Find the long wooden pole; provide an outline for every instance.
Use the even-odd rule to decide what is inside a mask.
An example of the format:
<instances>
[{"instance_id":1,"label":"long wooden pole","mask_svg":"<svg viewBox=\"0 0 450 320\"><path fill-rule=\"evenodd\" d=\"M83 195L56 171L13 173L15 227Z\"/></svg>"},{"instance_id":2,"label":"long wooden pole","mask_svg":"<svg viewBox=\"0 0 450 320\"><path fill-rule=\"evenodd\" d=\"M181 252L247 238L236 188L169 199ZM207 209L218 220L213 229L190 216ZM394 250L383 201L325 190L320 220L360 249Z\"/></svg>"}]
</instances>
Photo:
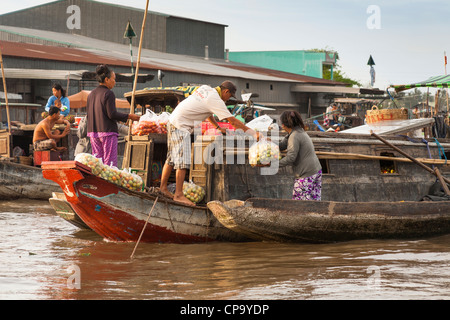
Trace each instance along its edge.
<instances>
[{"instance_id":1,"label":"long wooden pole","mask_svg":"<svg viewBox=\"0 0 450 320\"><path fill-rule=\"evenodd\" d=\"M144 32L147 17L149 2L149 0L147 0L141 30L137 61L136 63L136 67L134 80L132 94L131 98L130 113L132 114L134 113L135 95L137 83L139 72L141 52ZM131 164L130 153L130 148L132 120L128 120L128 138L126 154L127 154L127 165Z\"/></svg>"},{"instance_id":2,"label":"long wooden pole","mask_svg":"<svg viewBox=\"0 0 450 320\"><path fill-rule=\"evenodd\" d=\"M2 75L4 92L5 96L6 109L7 113L8 132L11 133L11 125L8 100L7 92L6 81L4 73L4 68L3 63L2 52L0 48L0 60ZM0 111L1 113L1 108Z\"/></svg>"},{"instance_id":3,"label":"long wooden pole","mask_svg":"<svg viewBox=\"0 0 450 320\"><path fill-rule=\"evenodd\" d=\"M427 166L421 162L406 153L402 150L387 141L383 138L379 136L372 131L371 135L375 137L398 152L408 158L415 163L421 167L439 178L439 177L435 170ZM449 184L450 184L450 180L442 176L442 180Z\"/></svg>"},{"instance_id":4,"label":"long wooden pole","mask_svg":"<svg viewBox=\"0 0 450 320\"><path fill-rule=\"evenodd\" d=\"M130 259L132 259L139 243L141 239L145 229L148 223L150 217L157 202L159 197L156 197L155 201L154 202L151 210L148 216L143 228L139 237L132 253L130 257Z\"/></svg>"}]
</instances>

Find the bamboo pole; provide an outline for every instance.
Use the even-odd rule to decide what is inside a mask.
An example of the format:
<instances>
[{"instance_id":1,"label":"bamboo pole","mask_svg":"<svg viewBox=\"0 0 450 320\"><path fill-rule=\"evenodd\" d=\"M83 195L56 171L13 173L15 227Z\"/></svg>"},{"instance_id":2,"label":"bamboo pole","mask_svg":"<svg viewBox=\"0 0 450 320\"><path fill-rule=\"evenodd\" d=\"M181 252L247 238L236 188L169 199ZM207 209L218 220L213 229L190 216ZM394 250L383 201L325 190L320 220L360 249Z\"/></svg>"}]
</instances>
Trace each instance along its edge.
<instances>
[{"instance_id":1,"label":"bamboo pole","mask_svg":"<svg viewBox=\"0 0 450 320\"><path fill-rule=\"evenodd\" d=\"M316 155L321 159L329 159L352 160L381 160L403 162L412 162L412 160L408 158L402 157L378 156L374 155L369 155L353 153L345 153L322 151L315 151ZM248 155L248 148L234 148L236 147L228 148L224 147L224 155ZM447 160L437 159L419 158L415 159L425 164L438 165L450 165L450 164ZM286 152L282 152L283 155Z\"/></svg>"},{"instance_id":2,"label":"bamboo pole","mask_svg":"<svg viewBox=\"0 0 450 320\"><path fill-rule=\"evenodd\" d=\"M4 68L3 63L2 52L0 48L0 60L2 75L4 92L5 94L5 99L7 116L8 130L9 133L11 133L11 125L8 100L7 92L6 81L4 73ZM1 108L0 110L1 112Z\"/></svg>"},{"instance_id":3,"label":"bamboo pole","mask_svg":"<svg viewBox=\"0 0 450 320\"><path fill-rule=\"evenodd\" d=\"M146 1L146 6L144 14L143 21L141 29L140 39L138 52L138 56L136 64L135 76L133 86L130 109L130 114L133 114L134 112L135 96L137 83L139 72L141 52L144 32L147 17L149 2L149 0ZM130 153L130 148L132 120L128 120L128 141L126 150L127 158L127 165L131 164Z\"/></svg>"},{"instance_id":4,"label":"bamboo pole","mask_svg":"<svg viewBox=\"0 0 450 320\"><path fill-rule=\"evenodd\" d=\"M382 160L404 162L412 162L412 160L408 158L398 157L380 156L368 155L352 153L340 153L334 152L316 151L317 156L322 159L336 159L359 160ZM435 159L419 158L415 159L423 163L441 165L446 165L448 161L447 160Z\"/></svg>"},{"instance_id":5,"label":"bamboo pole","mask_svg":"<svg viewBox=\"0 0 450 320\"><path fill-rule=\"evenodd\" d=\"M436 169L435 167L434 172L435 170L434 174L436 175L440 182L446 195L450 195L450 191L447 184L445 182L444 177L443 177L437 167Z\"/></svg>"},{"instance_id":6,"label":"bamboo pole","mask_svg":"<svg viewBox=\"0 0 450 320\"><path fill-rule=\"evenodd\" d=\"M159 197L156 197L155 201L154 202L151 210L147 218L143 228L139 237L137 241L133 251L130 257L130 259L132 259L136 250L137 247L141 239L145 229L148 223L150 217L157 202Z\"/></svg>"}]
</instances>

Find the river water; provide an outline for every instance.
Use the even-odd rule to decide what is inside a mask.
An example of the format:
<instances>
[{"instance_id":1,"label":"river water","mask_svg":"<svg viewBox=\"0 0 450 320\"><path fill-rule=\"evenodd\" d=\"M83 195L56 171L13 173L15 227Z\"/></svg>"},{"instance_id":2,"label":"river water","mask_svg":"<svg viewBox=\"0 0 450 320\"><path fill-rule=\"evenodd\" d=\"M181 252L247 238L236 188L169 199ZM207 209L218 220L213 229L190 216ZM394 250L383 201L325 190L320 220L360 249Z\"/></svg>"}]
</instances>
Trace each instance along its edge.
<instances>
[{"instance_id":1,"label":"river water","mask_svg":"<svg viewBox=\"0 0 450 320\"><path fill-rule=\"evenodd\" d=\"M327 244L291 244L256 242L248 243L158 244L139 243L133 259L129 259L136 243L117 243L105 241L91 231L81 231L57 216L47 201L21 201L0 202L0 300L57 300L61 299L92 300L130 299L147 300L318 300L326 299L355 300L399 299L404 300L416 299L425 300L450 300L450 235L425 239L378 241L374 240Z\"/></svg>"}]
</instances>

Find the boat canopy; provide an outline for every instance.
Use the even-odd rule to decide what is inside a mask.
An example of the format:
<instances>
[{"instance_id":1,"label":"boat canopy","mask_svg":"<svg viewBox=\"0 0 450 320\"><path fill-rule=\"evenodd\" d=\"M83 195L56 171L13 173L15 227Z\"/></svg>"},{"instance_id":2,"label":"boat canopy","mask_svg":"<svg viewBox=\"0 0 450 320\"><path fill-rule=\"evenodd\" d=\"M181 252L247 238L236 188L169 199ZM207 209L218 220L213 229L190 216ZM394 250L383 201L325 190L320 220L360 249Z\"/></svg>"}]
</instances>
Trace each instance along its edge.
<instances>
[{"instance_id":1,"label":"boat canopy","mask_svg":"<svg viewBox=\"0 0 450 320\"><path fill-rule=\"evenodd\" d=\"M405 85L392 85L388 88L394 88L396 93L406 90L415 88L426 87L444 88L448 88L450 83L450 75L443 75L439 76L435 76L428 79L424 81Z\"/></svg>"}]
</instances>

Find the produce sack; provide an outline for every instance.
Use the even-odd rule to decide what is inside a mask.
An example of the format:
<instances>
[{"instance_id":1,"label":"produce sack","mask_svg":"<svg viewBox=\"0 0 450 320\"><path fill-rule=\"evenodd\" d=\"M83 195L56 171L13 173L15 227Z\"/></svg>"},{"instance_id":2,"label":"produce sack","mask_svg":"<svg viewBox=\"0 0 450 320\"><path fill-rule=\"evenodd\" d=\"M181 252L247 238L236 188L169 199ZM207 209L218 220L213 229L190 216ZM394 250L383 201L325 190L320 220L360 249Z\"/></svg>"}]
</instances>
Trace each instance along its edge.
<instances>
[{"instance_id":1,"label":"produce sack","mask_svg":"<svg viewBox=\"0 0 450 320\"><path fill-rule=\"evenodd\" d=\"M97 158L93 155L86 153L80 153L75 157L75 161L77 161L89 167L94 175L117 185L134 191L138 191L142 190L143 184L142 178L134 173L130 173L126 170L120 170L114 166L110 166L103 164L101 159Z\"/></svg>"},{"instance_id":2,"label":"produce sack","mask_svg":"<svg viewBox=\"0 0 450 320\"><path fill-rule=\"evenodd\" d=\"M250 147L249 152L249 161L250 165L255 166L262 166L269 165L272 161L280 159L280 153L279 146L272 142L265 139L261 139L261 140L255 143Z\"/></svg>"},{"instance_id":3,"label":"produce sack","mask_svg":"<svg viewBox=\"0 0 450 320\"><path fill-rule=\"evenodd\" d=\"M146 135L147 135L151 133L161 133L158 131L160 131L158 123L158 117L155 113L148 109L147 109L146 113L142 116L140 118L138 122L135 121L132 126L132 130L130 134L139 136Z\"/></svg>"},{"instance_id":4,"label":"produce sack","mask_svg":"<svg viewBox=\"0 0 450 320\"><path fill-rule=\"evenodd\" d=\"M183 186L183 192L185 197L194 203L198 203L202 201L205 195L205 191L202 187L195 184L191 181L189 183L184 181Z\"/></svg>"},{"instance_id":5,"label":"produce sack","mask_svg":"<svg viewBox=\"0 0 450 320\"><path fill-rule=\"evenodd\" d=\"M246 124L246 126L256 131L268 131L268 130L273 121L274 120L267 115L263 115L252 120Z\"/></svg>"},{"instance_id":6,"label":"produce sack","mask_svg":"<svg viewBox=\"0 0 450 320\"><path fill-rule=\"evenodd\" d=\"M167 112L162 112L161 114L157 116L156 122L158 127L157 126L158 133L163 134L167 134L167 124L169 120L170 114Z\"/></svg>"},{"instance_id":7,"label":"produce sack","mask_svg":"<svg viewBox=\"0 0 450 320\"><path fill-rule=\"evenodd\" d=\"M75 161L79 162L91 168L91 171L94 175L99 176L103 172L104 166L103 161L99 158L97 158L93 155L86 153L80 153L75 157Z\"/></svg>"},{"instance_id":8,"label":"produce sack","mask_svg":"<svg viewBox=\"0 0 450 320\"><path fill-rule=\"evenodd\" d=\"M120 178L117 184L123 187L134 191L138 191L142 190L143 186L143 182L142 178L138 175L134 173L130 173L127 169L123 169L120 173Z\"/></svg>"}]
</instances>

